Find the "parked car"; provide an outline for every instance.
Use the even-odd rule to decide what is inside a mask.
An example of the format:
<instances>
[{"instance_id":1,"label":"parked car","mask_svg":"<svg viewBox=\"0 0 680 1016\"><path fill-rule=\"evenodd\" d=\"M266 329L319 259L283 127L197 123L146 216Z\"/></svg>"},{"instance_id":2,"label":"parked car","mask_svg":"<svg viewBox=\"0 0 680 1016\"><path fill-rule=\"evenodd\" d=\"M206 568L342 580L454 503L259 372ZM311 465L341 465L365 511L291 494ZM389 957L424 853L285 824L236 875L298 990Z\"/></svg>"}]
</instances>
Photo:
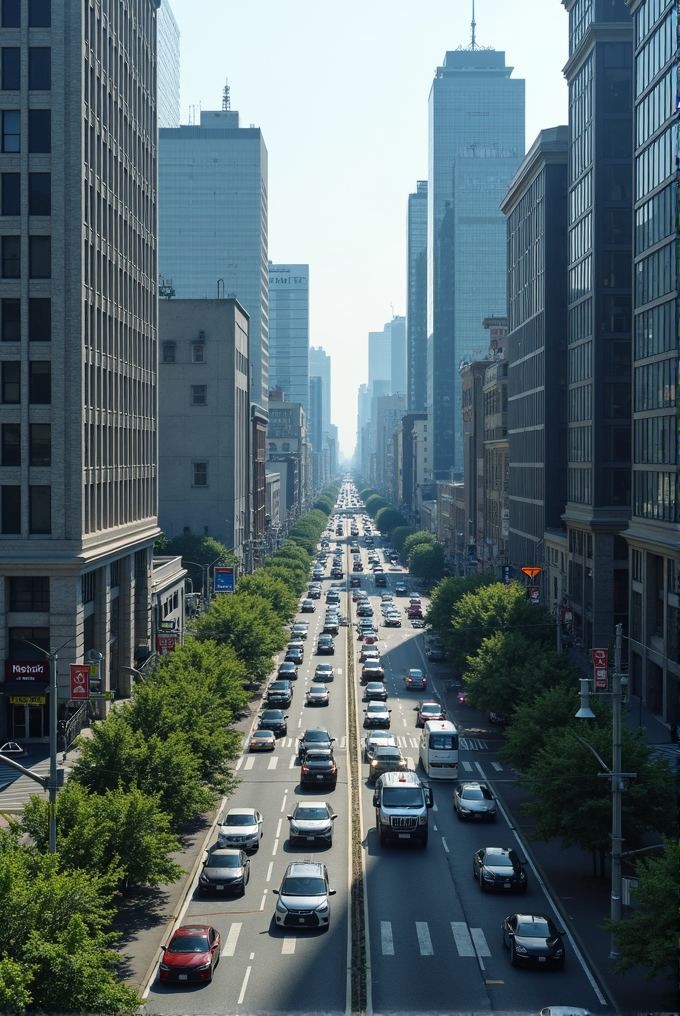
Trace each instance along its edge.
<instances>
[{"instance_id":1,"label":"parked car","mask_svg":"<svg viewBox=\"0 0 680 1016\"><path fill-rule=\"evenodd\" d=\"M328 690L324 684L311 684L306 694L306 704L310 706L320 705L329 706L329 694Z\"/></svg>"},{"instance_id":2,"label":"parked car","mask_svg":"<svg viewBox=\"0 0 680 1016\"><path fill-rule=\"evenodd\" d=\"M293 690L289 680L285 679L277 679L269 685L266 694L268 706L286 708L290 706L292 701Z\"/></svg>"},{"instance_id":3,"label":"parked car","mask_svg":"<svg viewBox=\"0 0 680 1016\"><path fill-rule=\"evenodd\" d=\"M245 894L245 888L249 880L250 872L250 860L242 849L213 847L205 858L198 882L198 888L200 893L213 892Z\"/></svg>"},{"instance_id":4,"label":"parked car","mask_svg":"<svg viewBox=\"0 0 680 1016\"><path fill-rule=\"evenodd\" d=\"M314 862L306 861L289 863L279 889L272 890L278 897L275 912L275 921L278 926L301 928L305 927L328 928L330 917L330 896L334 895L335 890L330 888L326 865Z\"/></svg>"},{"instance_id":5,"label":"parked car","mask_svg":"<svg viewBox=\"0 0 680 1016\"><path fill-rule=\"evenodd\" d=\"M293 636L293 640L298 640L306 641L308 634L308 625L305 623L298 623L293 626L291 630L291 635Z\"/></svg>"},{"instance_id":6,"label":"parked car","mask_svg":"<svg viewBox=\"0 0 680 1016\"><path fill-rule=\"evenodd\" d=\"M297 645L288 647L284 658L285 662L291 662L297 666L302 664L304 661L304 653L302 647Z\"/></svg>"},{"instance_id":7,"label":"parked car","mask_svg":"<svg viewBox=\"0 0 680 1016\"><path fill-rule=\"evenodd\" d=\"M316 653L318 655L334 655L335 647L333 639L331 635L326 633L327 634L320 634L317 640Z\"/></svg>"},{"instance_id":8,"label":"parked car","mask_svg":"<svg viewBox=\"0 0 680 1016\"><path fill-rule=\"evenodd\" d=\"M435 644L430 647L427 654L428 658L431 662L437 662L444 661L446 657L443 647Z\"/></svg>"},{"instance_id":9,"label":"parked car","mask_svg":"<svg viewBox=\"0 0 680 1016\"><path fill-rule=\"evenodd\" d=\"M278 669L277 673L278 679L297 680L298 676L298 672L297 665L291 661L286 661L281 663Z\"/></svg>"},{"instance_id":10,"label":"parked car","mask_svg":"<svg viewBox=\"0 0 680 1016\"><path fill-rule=\"evenodd\" d=\"M525 891L527 887L527 876L525 870L525 862L521 860L514 849L503 847L487 847L478 849L473 856L473 875L478 879L481 891L488 890L506 892L513 890Z\"/></svg>"},{"instance_id":11,"label":"parked car","mask_svg":"<svg viewBox=\"0 0 680 1016\"><path fill-rule=\"evenodd\" d=\"M547 966L562 970L565 964L565 945L562 936L566 933L558 929L550 917L543 914L515 914L507 916L502 923L503 943L510 951L510 959L513 966Z\"/></svg>"},{"instance_id":12,"label":"parked car","mask_svg":"<svg viewBox=\"0 0 680 1016\"><path fill-rule=\"evenodd\" d=\"M300 608L300 613L314 613L316 609L312 598L307 598L302 600Z\"/></svg>"},{"instance_id":13,"label":"parked car","mask_svg":"<svg viewBox=\"0 0 680 1016\"><path fill-rule=\"evenodd\" d=\"M311 842L318 840L332 846L333 832L333 822L337 817L325 801L311 800L305 800L298 803L292 814L287 816L289 823L289 845L293 845L298 842Z\"/></svg>"},{"instance_id":14,"label":"parked car","mask_svg":"<svg viewBox=\"0 0 680 1016\"><path fill-rule=\"evenodd\" d=\"M495 820L497 811L495 798L489 787L484 783L471 781L466 783L459 783L454 790L453 801L454 808L460 820L468 818L474 820L488 819Z\"/></svg>"},{"instance_id":15,"label":"parked car","mask_svg":"<svg viewBox=\"0 0 680 1016\"><path fill-rule=\"evenodd\" d=\"M219 962L221 951L221 940L219 932L213 926L200 924L183 925L177 929L164 949L160 960L159 979L163 983L211 982L215 968Z\"/></svg>"}]
</instances>

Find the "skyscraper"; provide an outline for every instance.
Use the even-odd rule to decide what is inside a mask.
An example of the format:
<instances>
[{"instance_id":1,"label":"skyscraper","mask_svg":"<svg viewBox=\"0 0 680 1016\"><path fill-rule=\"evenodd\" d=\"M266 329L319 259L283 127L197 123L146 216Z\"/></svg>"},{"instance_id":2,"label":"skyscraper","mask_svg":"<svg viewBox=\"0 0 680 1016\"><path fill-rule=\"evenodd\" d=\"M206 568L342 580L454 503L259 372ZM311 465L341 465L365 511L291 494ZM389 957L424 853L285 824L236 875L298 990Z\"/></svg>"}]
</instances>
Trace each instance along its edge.
<instances>
[{"instance_id":1,"label":"skyscraper","mask_svg":"<svg viewBox=\"0 0 680 1016\"><path fill-rule=\"evenodd\" d=\"M161 0L157 16L157 62L158 128L180 127L180 32L168 0Z\"/></svg>"},{"instance_id":2,"label":"skyscraper","mask_svg":"<svg viewBox=\"0 0 680 1016\"><path fill-rule=\"evenodd\" d=\"M458 366L463 359L471 360L485 341L481 321L491 315L506 316L505 220L498 206L524 152L524 80L511 78L512 68L505 64L505 53L473 48L463 51L447 52L442 66L437 69L429 97L428 232L428 301L427 408L433 439L434 479L449 479L452 472L463 473L462 392Z\"/></svg>"},{"instance_id":3,"label":"skyscraper","mask_svg":"<svg viewBox=\"0 0 680 1016\"><path fill-rule=\"evenodd\" d=\"M407 302L406 325L407 364L407 382L406 387L409 412L423 412L427 403L427 181L418 181L416 192L409 195L408 202L407 245Z\"/></svg>"},{"instance_id":4,"label":"skyscraper","mask_svg":"<svg viewBox=\"0 0 680 1016\"><path fill-rule=\"evenodd\" d=\"M0 295L1 462L0 467L0 655L8 681L1 685L0 738L44 738L48 732L47 664L41 649L61 647L57 672L59 708L66 708L70 698L69 665L100 653L101 692L116 691L135 660L148 657L153 544L157 536L156 412L157 396L156 24L157 0L135 0L133 17L127 0L89 6L78 0L47 4L4 3L1 36L5 54L13 50L17 78L4 78L1 169L3 184ZM99 118L104 107L111 112L105 129ZM134 52L134 64L113 55Z\"/></svg>"},{"instance_id":5,"label":"skyscraper","mask_svg":"<svg viewBox=\"0 0 680 1016\"><path fill-rule=\"evenodd\" d=\"M201 111L200 125L161 129L159 135L159 268L162 279L170 280L176 297L186 299L209 299L227 296L235 296L250 315L251 400L266 410L268 387L268 295L267 216L268 158L265 144L259 127L240 128L238 111Z\"/></svg>"},{"instance_id":6,"label":"skyscraper","mask_svg":"<svg viewBox=\"0 0 680 1016\"><path fill-rule=\"evenodd\" d=\"M331 426L331 358L322 347L311 346L309 352L309 374L321 377L322 391L322 435L330 434Z\"/></svg>"},{"instance_id":7,"label":"skyscraper","mask_svg":"<svg viewBox=\"0 0 680 1016\"><path fill-rule=\"evenodd\" d=\"M385 381L388 385L388 391L391 387L391 333L386 325L381 332L369 332L368 341L368 382L370 386L376 381Z\"/></svg>"},{"instance_id":8,"label":"skyscraper","mask_svg":"<svg viewBox=\"0 0 680 1016\"><path fill-rule=\"evenodd\" d=\"M405 394L407 386L406 369L407 365L406 344L406 319L402 316L395 316L385 327L386 332L389 328L390 340L390 365L391 393L396 394Z\"/></svg>"},{"instance_id":9,"label":"skyscraper","mask_svg":"<svg viewBox=\"0 0 680 1016\"><path fill-rule=\"evenodd\" d=\"M269 388L283 390L286 401L300 402L309 418L309 265L275 264L269 263Z\"/></svg>"}]
</instances>

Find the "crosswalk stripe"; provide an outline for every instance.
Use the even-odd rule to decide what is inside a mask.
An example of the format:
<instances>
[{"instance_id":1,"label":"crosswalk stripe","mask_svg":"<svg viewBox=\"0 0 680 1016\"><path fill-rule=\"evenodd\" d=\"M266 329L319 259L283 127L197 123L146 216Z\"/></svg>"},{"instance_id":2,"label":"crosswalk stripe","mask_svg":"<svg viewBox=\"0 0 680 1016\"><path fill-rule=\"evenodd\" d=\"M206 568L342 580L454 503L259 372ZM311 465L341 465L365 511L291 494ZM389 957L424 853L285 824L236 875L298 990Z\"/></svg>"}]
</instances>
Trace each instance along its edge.
<instances>
[{"instance_id":1,"label":"crosswalk stripe","mask_svg":"<svg viewBox=\"0 0 680 1016\"><path fill-rule=\"evenodd\" d=\"M394 946L391 922L383 921L381 923L381 942L382 954L388 956L394 956Z\"/></svg>"},{"instance_id":2,"label":"crosswalk stripe","mask_svg":"<svg viewBox=\"0 0 680 1016\"><path fill-rule=\"evenodd\" d=\"M292 955L295 951L296 942L296 938L291 936L287 936L283 938L282 949L282 954L286 955L287 954Z\"/></svg>"},{"instance_id":3,"label":"crosswalk stripe","mask_svg":"<svg viewBox=\"0 0 680 1016\"><path fill-rule=\"evenodd\" d=\"M274 755L269 759L268 769L271 770L276 769L278 764L279 756Z\"/></svg>"},{"instance_id":4,"label":"crosswalk stripe","mask_svg":"<svg viewBox=\"0 0 680 1016\"><path fill-rule=\"evenodd\" d=\"M288 738L287 741L286 747L290 748L291 746L292 748L292 738Z\"/></svg>"},{"instance_id":5,"label":"crosswalk stripe","mask_svg":"<svg viewBox=\"0 0 680 1016\"><path fill-rule=\"evenodd\" d=\"M235 769L238 771L243 763L243 757L240 757L237 762Z\"/></svg>"},{"instance_id":6,"label":"crosswalk stripe","mask_svg":"<svg viewBox=\"0 0 680 1016\"><path fill-rule=\"evenodd\" d=\"M496 771L502 771L502 765L496 761L492 761L491 764Z\"/></svg>"},{"instance_id":7,"label":"crosswalk stripe","mask_svg":"<svg viewBox=\"0 0 680 1016\"><path fill-rule=\"evenodd\" d=\"M412 737L410 739L410 746L412 747L416 747L418 746L418 742L416 738Z\"/></svg>"},{"instance_id":8,"label":"crosswalk stripe","mask_svg":"<svg viewBox=\"0 0 680 1016\"><path fill-rule=\"evenodd\" d=\"M295 767L296 759L296 755L292 755L289 765L289 769L293 769Z\"/></svg>"},{"instance_id":9,"label":"crosswalk stripe","mask_svg":"<svg viewBox=\"0 0 680 1016\"><path fill-rule=\"evenodd\" d=\"M237 942L242 927L242 923L233 923L231 926L223 948L222 955L232 957L234 956Z\"/></svg>"},{"instance_id":10,"label":"crosswalk stripe","mask_svg":"<svg viewBox=\"0 0 680 1016\"><path fill-rule=\"evenodd\" d=\"M468 762L463 760L462 763L463 768L466 772L470 772L472 771L472 767L471 763Z\"/></svg>"},{"instance_id":11,"label":"crosswalk stripe","mask_svg":"<svg viewBox=\"0 0 680 1016\"><path fill-rule=\"evenodd\" d=\"M470 934L475 947L476 953L478 957L490 957L491 955L483 930L480 928L470 928Z\"/></svg>"},{"instance_id":12,"label":"crosswalk stripe","mask_svg":"<svg viewBox=\"0 0 680 1016\"><path fill-rule=\"evenodd\" d=\"M426 956L433 955L433 949L427 922L416 922L416 929L421 955Z\"/></svg>"},{"instance_id":13,"label":"crosswalk stripe","mask_svg":"<svg viewBox=\"0 0 680 1016\"><path fill-rule=\"evenodd\" d=\"M253 756L249 756L246 760L244 767L244 770L250 770L254 767L255 757Z\"/></svg>"},{"instance_id":14,"label":"crosswalk stripe","mask_svg":"<svg viewBox=\"0 0 680 1016\"><path fill-rule=\"evenodd\" d=\"M451 922L451 926L455 943L460 957L475 957L475 951L471 937L465 922Z\"/></svg>"}]
</instances>

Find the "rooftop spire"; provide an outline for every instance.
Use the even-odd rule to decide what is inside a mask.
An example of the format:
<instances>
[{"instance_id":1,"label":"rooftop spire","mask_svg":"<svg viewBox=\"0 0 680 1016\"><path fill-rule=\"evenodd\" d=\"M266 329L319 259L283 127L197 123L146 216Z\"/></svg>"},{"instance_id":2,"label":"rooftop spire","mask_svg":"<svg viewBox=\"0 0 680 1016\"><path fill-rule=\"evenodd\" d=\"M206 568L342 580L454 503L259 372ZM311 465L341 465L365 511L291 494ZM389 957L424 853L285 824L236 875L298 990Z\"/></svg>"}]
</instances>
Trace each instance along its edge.
<instances>
[{"instance_id":1,"label":"rooftop spire","mask_svg":"<svg viewBox=\"0 0 680 1016\"><path fill-rule=\"evenodd\" d=\"M470 46L471 50L475 50L477 48L476 41L476 32L475 9L475 0L472 0L472 9L471 32L471 44Z\"/></svg>"}]
</instances>

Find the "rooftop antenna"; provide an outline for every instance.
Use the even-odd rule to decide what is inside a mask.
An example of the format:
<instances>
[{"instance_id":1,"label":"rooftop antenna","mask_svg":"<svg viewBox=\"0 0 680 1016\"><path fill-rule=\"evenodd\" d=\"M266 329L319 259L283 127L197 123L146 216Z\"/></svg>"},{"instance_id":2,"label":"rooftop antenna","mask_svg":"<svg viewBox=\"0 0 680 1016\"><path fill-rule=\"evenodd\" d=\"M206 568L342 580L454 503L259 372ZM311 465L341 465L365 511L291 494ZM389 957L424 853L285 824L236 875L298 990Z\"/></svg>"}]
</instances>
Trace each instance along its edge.
<instances>
[{"instance_id":1,"label":"rooftop antenna","mask_svg":"<svg viewBox=\"0 0 680 1016\"><path fill-rule=\"evenodd\" d=\"M472 10L471 33L471 44L470 46L471 50L475 50L477 48L476 39L476 32L475 9L475 0L472 0Z\"/></svg>"},{"instance_id":2,"label":"rooftop antenna","mask_svg":"<svg viewBox=\"0 0 680 1016\"><path fill-rule=\"evenodd\" d=\"M227 78L223 89L222 96L222 110L227 111L231 110L230 86Z\"/></svg>"},{"instance_id":3,"label":"rooftop antenna","mask_svg":"<svg viewBox=\"0 0 680 1016\"><path fill-rule=\"evenodd\" d=\"M396 317L395 316L394 311L394 305L392 301L390 304L390 305L392 313L392 318Z\"/></svg>"}]
</instances>

